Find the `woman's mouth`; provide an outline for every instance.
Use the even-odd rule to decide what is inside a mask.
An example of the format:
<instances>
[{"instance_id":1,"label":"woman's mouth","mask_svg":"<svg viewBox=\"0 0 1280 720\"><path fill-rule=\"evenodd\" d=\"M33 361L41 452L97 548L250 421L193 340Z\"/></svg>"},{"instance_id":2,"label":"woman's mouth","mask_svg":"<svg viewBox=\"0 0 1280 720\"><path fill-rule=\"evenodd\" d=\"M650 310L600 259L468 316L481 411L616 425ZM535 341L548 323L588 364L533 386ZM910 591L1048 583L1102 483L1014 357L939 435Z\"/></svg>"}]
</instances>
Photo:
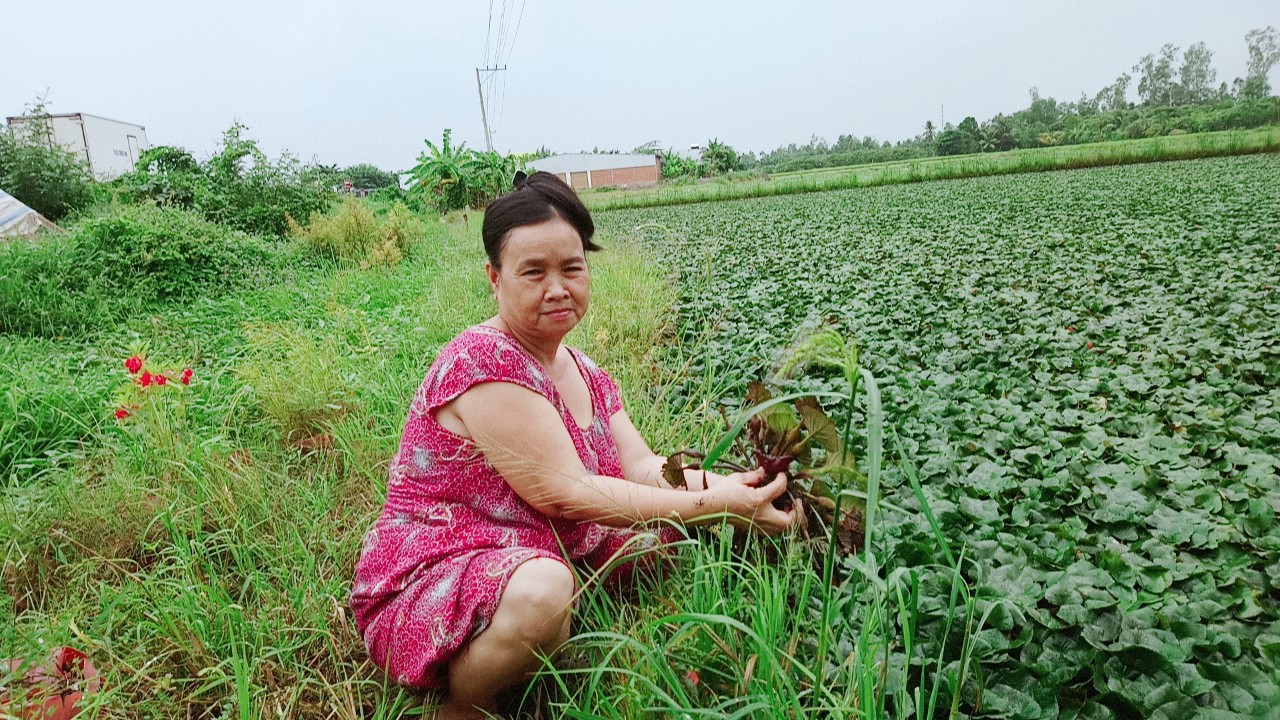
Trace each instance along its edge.
<instances>
[{"instance_id":1,"label":"woman's mouth","mask_svg":"<svg viewBox=\"0 0 1280 720\"><path fill-rule=\"evenodd\" d=\"M555 320L564 320L570 318L573 314L572 309L567 308L548 312L545 314Z\"/></svg>"}]
</instances>

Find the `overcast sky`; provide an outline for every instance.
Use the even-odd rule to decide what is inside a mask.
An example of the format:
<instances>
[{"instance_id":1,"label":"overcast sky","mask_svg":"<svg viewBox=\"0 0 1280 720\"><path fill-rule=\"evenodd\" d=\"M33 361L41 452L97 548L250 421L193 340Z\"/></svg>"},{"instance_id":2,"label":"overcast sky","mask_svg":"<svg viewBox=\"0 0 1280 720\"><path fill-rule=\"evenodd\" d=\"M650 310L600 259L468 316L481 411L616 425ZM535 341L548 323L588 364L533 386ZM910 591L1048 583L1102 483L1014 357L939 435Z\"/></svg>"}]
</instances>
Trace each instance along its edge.
<instances>
[{"instance_id":1,"label":"overcast sky","mask_svg":"<svg viewBox=\"0 0 1280 720\"><path fill-rule=\"evenodd\" d=\"M471 148L485 147L474 69L496 61L509 69L490 75L488 99L495 148L504 151L630 149L652 140L676 148L717 138L741 151L763 151L818 135L833 143L842 133L897 141L918 134L927 120L957 122L969 114L980 120L1026 107L1029 87L1063 101L1093 94L1163 44L1207 43L1220 83L1245 75L1247 31L1280 23L1280 3L1275 0L1117 0L937 2L753 2L519 0L230 2L60 0L6 3L0 53L0 114L15 115L47 88L52 113L84 112L145 125L150 143L179 145L205 157L235 119L273 156L283 150L327 164L369 162L392 171L411 167L426 137L438 142L445 127Z\"/></svg>"}]
</instances>

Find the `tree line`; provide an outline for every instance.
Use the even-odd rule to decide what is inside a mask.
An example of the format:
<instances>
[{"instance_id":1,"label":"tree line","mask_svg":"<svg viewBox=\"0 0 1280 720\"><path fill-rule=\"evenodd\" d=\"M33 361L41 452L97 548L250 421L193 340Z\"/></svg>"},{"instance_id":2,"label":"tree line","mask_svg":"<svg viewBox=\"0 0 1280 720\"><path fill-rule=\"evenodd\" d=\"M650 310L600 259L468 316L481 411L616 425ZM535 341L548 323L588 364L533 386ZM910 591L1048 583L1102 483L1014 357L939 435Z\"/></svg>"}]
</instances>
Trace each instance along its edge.
<instances>
[{"instance_id":1,"label":"tree line","mask_svg":"<svg viewBox=\"0 0 1280 720\"><path fill-rule=\"evenodd\" d=\"M867 136L841 135L834 144L814 135L807 144L791 144L758 155L749 152L739 155L738 169L761 172L779 172L911 159L930 156L976 153L1254 127L1280 123L1280 101L1274 97L1267 76L1280 60L1280 35L1272 25L1245 34L1248 56L1245 76L1221 83L1212 62L1213 52L1201 41L1184 50L1167 43L1158 52L1146 54L1129 70L1092 95L1084 94L1074 103L1041 96L1037 88L1031 88L1029 107L1009 114L999 114L983 122L968 116L957 125L948 123L941 129L929 120L919 135L893 144ZM1130 90L1136 90L1137 102L1129 101Z\"/></svg>"}]
</instances>

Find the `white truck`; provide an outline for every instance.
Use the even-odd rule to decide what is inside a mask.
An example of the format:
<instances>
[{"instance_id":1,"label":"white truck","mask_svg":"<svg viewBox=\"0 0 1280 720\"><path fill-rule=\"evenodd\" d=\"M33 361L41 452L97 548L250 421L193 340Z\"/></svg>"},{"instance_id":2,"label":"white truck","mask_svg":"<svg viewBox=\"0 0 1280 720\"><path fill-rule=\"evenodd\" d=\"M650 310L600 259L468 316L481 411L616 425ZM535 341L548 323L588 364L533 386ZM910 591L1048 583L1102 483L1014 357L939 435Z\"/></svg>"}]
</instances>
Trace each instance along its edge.
<instances>
[{"instance_id":1,"label":"white truck","mask_svg":"<svg viewBox=\"0 0 1280 720\"><path fill-rule=\"evenodd\" d=\"M152 147L147 139L145 127L85 113L71 113L34 116L7 117L7 122L10 132L37 140L51 147L56 143L75 154L86 165L93 176L100 180L108 180L133 170L141 152Z\"/></svg>"}]
</instances>

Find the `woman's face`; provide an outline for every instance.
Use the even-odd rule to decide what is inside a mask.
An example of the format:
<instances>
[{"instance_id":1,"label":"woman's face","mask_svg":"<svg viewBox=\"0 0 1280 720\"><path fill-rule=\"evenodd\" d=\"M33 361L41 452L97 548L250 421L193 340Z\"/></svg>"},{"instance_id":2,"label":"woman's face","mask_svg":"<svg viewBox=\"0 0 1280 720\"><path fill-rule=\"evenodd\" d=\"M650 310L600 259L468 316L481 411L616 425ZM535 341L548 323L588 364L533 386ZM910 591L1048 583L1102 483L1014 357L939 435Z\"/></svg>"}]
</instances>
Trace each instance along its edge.
<instances>
[{"instance_id":1,"label":"woman's face","mask_svg":"<svg viewBox=\"0 0 1280 720\"><path fill-rule=\"evenodd\" d=\"M580 236L573 226L557 216L543 223L516 228L510 232L500 254L501 270L485 265L498 305L499 315L516 336L558 341L573 328L586 313L590 299L590 276Z\"/></svg>"}]
</instances>

